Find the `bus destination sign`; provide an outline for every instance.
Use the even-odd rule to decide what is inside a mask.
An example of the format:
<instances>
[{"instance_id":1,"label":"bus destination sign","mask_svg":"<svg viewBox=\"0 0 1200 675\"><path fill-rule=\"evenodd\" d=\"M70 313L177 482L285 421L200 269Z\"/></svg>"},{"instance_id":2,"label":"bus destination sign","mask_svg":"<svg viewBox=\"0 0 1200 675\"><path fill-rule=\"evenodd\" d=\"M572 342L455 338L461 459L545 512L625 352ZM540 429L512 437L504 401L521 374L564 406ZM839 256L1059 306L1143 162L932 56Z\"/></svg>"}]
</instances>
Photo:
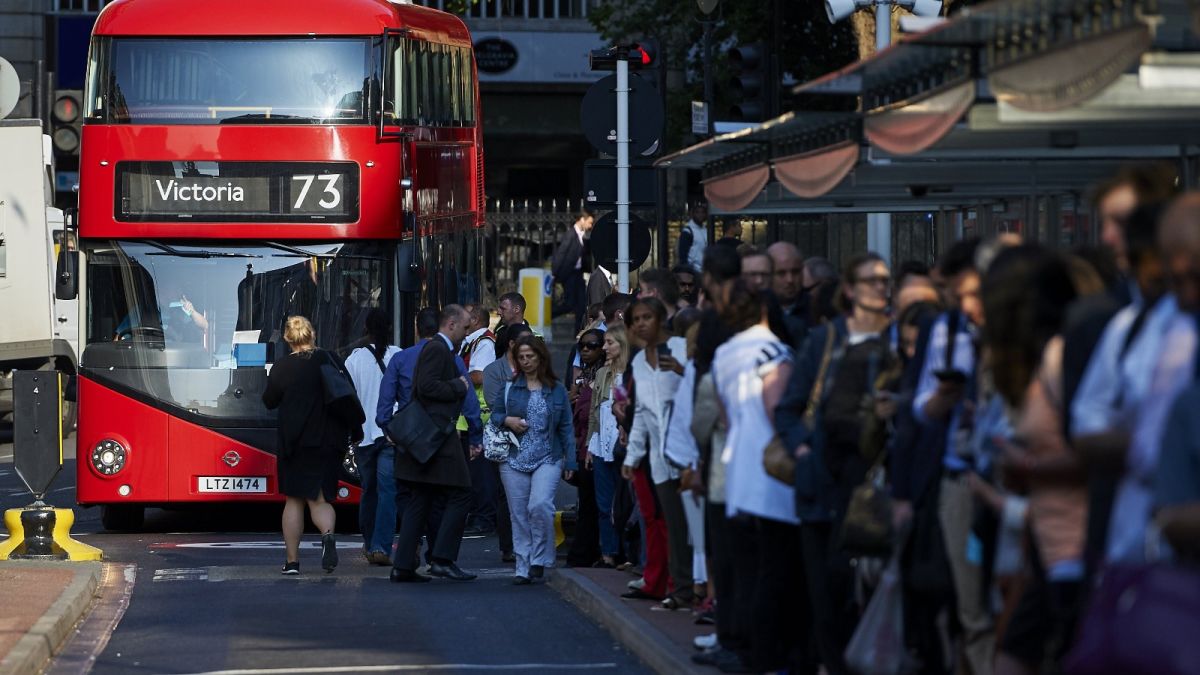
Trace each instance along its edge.
<instances>
[{"instance_id":1,"label":"bus destination sign","mask_svg":"<svg viewBox=\"0 0 1200 675\"><path fill-rule=\"evenodd\" d=\"M116 220L129 222L166 221L215 222L354 222L358 216L358 176L356 164L350 163L181 162L123 162L118 165Z\"/></svg>"}]
</instances>

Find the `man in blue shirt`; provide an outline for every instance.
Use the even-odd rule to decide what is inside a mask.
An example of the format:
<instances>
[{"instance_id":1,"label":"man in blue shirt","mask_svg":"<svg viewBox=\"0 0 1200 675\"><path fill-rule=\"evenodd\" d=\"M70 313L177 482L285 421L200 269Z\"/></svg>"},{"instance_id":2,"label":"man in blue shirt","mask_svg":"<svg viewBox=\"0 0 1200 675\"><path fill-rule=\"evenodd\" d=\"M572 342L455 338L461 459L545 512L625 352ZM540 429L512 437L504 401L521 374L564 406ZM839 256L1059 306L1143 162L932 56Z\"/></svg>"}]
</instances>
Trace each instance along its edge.
<instances>
[{"instance_id":1,"label":"man in blue shirt","mask_svg":"<svg viewBox=\"0 0 1200 675\"><path fill-rule=\"evenodd\" d=\"M420 340L411 347L404 350L390 361L382 381L376 413L376 424L384 430L395 412L407 404L412 394L412 379L421 350L438 331L437 322L438 311L432 308L426 308L419 311L417 317L417 328ZM482 446L482 429L481 412L478 399L473 390L465 397L463 413L468 423L468 434L471 446ZM461 375L469 380L467 369L461 357L456 356L456 363Z\"/></svg>"},{"instance_id":2,"label":"man in blue shirt","mask_svg":"<svg viewBox=\"0 0 1200 675\"><path fill-rule=\"evenodd\" d=\"M991 673L995 644L992 617L982 598L983 572L981 562L968 554L975 500L968 480L975 467L970 446L972 415L969 405L973 403L977 374L974 334L985 322L980 292L981 274L975 261L981 244L977 239L960 241L947 253L941 264L941 270L955 299L957 309L936 319L930 330L927 347L912 406L913 415L919 424L946 432L932 448L941 448L941 484L936 486L936 506L953 584L957 617L963 633L960 650L970 672ZM937 457L914 458L928 471L935 472ZM912 502L900 502L897 509L911 514ZM922 494L913 494L912 499L921 502Z\"/></svg>"},{"instance_id":3,"label":"man in blue shirt","mask_svg":"<svg viewBox=\"0 0 1200 675\"><path fill-rule=\"evenodd\" d=\"M1181 392L1194 382L1196 348L1200 341L1195 318L1200 308L1200 193L1190 193L1176 199L1164 214L1158 230L1159 246L1177 309L1167 322L1155 355L1148 387L1134 414L1128 451L1124 457L1124 472L1118 487L1108 531L1106 560L1136 563L1144 561L1145 533L1153 514L1154 497L1152 487L1159 468L1159 454L1171 406Z\"/></svg>"}]
</instances>

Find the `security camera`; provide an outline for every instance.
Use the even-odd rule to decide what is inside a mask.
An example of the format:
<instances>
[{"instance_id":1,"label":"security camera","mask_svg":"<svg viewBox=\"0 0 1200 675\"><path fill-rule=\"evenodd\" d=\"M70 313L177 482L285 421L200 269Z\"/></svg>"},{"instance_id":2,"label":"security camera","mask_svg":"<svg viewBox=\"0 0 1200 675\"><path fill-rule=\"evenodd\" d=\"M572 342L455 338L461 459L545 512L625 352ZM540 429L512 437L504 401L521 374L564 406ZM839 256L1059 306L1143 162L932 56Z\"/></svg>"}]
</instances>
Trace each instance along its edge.
<instances>
[{"instance_id":1,"label":"security camera","mask_svg":"<svg viewBox=\"0 0 1200 675\"><path fill-rule=\"evenodd\" d=\"M857 4L855 0L826 0L825 5L828 17L831 23L836 23L850 16L857 8Z\"/></svg>"},{"instance_id":2,"label":"security camera","mask_svg":"<svg viewBox=\"0 0 1200 675\"><path fill-rule=\"evenodd\" d=\"M900 0L899 4L907 9L917 16L924 17L935 17L939 16L942 10L943 6L942 0Z\"/></svg>"}]
</instances>

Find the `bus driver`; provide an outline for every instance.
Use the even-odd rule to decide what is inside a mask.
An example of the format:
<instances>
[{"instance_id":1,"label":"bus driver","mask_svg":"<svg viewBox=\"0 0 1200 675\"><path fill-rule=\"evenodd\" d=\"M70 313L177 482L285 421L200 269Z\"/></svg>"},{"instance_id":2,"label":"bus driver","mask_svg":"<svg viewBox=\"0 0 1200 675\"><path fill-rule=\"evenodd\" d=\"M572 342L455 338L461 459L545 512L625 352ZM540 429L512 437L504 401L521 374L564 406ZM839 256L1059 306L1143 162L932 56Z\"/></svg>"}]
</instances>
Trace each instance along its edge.
<instances>
[{"instance_id":1,"label":"bus driver","mask_svg":"<svg viewBox=\"0 0 1200 675\"><path fill-rule=\"evenodd\" d=\"M174 342L195 343L203 343L209 326L208 321L203 312L197 309L178 286L165 286L166 290L159 304L159 315L164 338ZM131 339L139 329L146 328L154 329L153 323L145 323L137 306L131 308L115 331L114 341L118 341Z\"/></svg>"}]
</instances>

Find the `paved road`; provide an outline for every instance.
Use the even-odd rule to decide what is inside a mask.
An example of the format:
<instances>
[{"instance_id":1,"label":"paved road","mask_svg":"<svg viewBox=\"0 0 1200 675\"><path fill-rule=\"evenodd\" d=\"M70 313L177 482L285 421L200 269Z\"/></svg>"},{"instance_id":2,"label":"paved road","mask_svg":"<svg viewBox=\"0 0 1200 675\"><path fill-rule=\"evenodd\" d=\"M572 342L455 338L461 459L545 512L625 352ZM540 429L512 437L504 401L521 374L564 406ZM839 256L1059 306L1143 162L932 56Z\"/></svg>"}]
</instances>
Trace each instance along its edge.
<instances>
[{"instance_id":1,"label":"paved road","mask_svg":"<svg viewBox=\"0 0 1200 675\"><path fill-rule=\"evenodd\" d=\"M282 577L278 571L283 558L277 507L174 512L149 510L145 533L108 534L100 526L98 509L77 509L76 535L103 549L107 560L128 563L136 575L128 607L105 647L89 656L86 646L72 644L52 672L85 672L77 664L94 657L93 673L175 673L470 672L474 671L640 673L648 670L591 620L545 585L512 587L511 568L500 562L494 538L466 540L459 564L482 574L479 580L467 583L441 581L420 585L394 585L386 580L386 568L369 567L360 558L361 537L339 534L342 563L332 576L320 572L317 537L307 535L300 577ZM0 445L0 505L7 509L30 501L12 470L11 445ZM74 467L70 460L53 486L50 501L62 507L73 503ZM106 617L97 611L82 633L107 633Z\"/></svg>"}]
</instances>

